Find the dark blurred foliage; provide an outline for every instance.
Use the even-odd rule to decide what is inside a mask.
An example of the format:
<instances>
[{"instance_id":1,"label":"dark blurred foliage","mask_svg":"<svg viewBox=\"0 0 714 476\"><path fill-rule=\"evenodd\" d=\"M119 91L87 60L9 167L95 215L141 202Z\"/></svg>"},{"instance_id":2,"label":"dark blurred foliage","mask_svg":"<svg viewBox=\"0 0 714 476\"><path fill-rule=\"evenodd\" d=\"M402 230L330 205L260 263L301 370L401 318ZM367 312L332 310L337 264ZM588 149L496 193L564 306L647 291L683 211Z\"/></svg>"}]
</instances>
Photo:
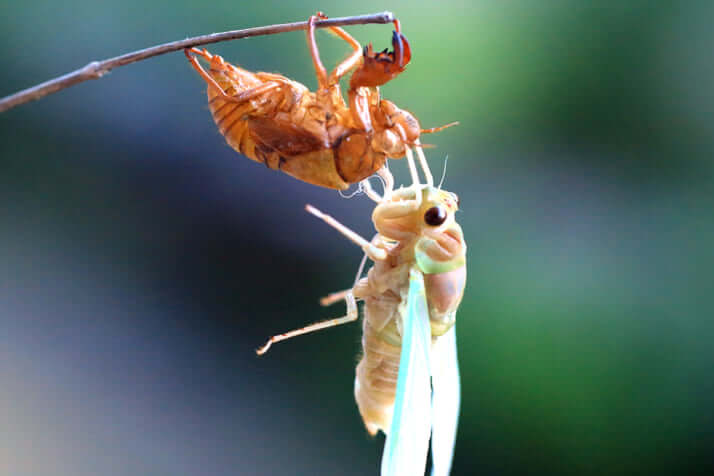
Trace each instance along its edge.
<instances>
[{"instance_id":1,"label":"dark blurred foliage","mask_svg":"<svg viewBox=\"0 0 714 476\"><path fill-rule=\"evenodd\" d=\"M463 408L453 474L685 474L712 469L714 433L712 286L714 112L712 2L368 2L354 3L137 1L117 3L28 1L0 3L1 96L99 59L195 34L304 19L318 8L335 17L391 9L400 17L415 54L407 72L383 89L385 96L415 113L425 128L459 119L461 126L424 138L436 176L449 155L445 186L461 196L460 220L469 243L469 284L457 322L463 385ZM118 474L376 474L381 447L364 431L351 394L361 329L356 324L282 343L260 359L252 352L268 335L345 312L342 307L320 309L317 297L350 285L360 257L360 250L302 210L305 203L314 204L369 237L371 203L363 196L345 200L334 192L309 186L242 158L225 145L206 109L204 85L179 52L119 69L103 79L84 84L0 115L0 474ZM314 87L316 82L301 32L214 45L208 49L248 68L280 72ZM389 26L349 27L359 41L389 46ZM348 53L344 43L322 32L318 37L326 63L334 63ZM406 180L405 165L392 163L400 181Z\"/></svg>"}]
</instances>

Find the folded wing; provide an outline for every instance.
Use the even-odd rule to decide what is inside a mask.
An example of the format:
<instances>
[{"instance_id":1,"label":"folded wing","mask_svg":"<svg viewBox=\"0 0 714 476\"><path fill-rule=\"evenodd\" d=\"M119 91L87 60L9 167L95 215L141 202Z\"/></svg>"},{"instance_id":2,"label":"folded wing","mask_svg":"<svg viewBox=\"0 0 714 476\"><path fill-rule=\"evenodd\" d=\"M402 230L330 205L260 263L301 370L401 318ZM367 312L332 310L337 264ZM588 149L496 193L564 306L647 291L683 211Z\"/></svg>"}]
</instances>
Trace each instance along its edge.
<instances>
[{"instance_id":1,"label":"folded wing","mask_svg":"<svg viewBox=\"0 0 714 476\"><path fill-rule=\"evenodd\" d=\"M433 416L432 441L432 469L431 476L447 476L450 472L457 429L460 401L460 383L457 357L455 328L453 327L435 343L431 357L433 394L432 399Z\"/></svg>"},{"instance_id":2,"label":"folded wing","mask_svg":"<svg viewBox=\"0 0 714 476\"><path fill-rule=\"evenodd\" d=\"M404 317L402 333L402 345L393 417L385 444L381 467L381 476L412 476L424 474L431 430L431 370L430 361L431 333L423 274L415 267L410 270L410 281L406 313Z\"/></svg>"}]
</instances>

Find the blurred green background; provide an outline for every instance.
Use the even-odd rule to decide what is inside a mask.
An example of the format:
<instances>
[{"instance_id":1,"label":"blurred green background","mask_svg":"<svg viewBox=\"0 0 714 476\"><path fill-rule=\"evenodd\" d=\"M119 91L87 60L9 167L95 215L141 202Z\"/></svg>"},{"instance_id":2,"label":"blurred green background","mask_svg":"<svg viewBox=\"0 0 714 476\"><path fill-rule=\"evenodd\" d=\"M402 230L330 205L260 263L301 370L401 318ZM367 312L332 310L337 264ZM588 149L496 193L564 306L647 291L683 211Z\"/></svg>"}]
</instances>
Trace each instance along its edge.
<instances>
[{"instance_id":1,"label":"blurred green background","mask_svg":"<svg viewBox=\"0 0 714 476\"><path fill-rule=\"evenodd\" d=\"M712 57L714 3L689 1L335 2L48 1L0 2L0 96L101 59L155 44L209 32L301 20L319 9L334 17L391 10L400 18L415 55L406 73L383 88L383 95L416 114L425 128L459 120L462 125L423 139L437 147L427 151L437 177L448 154L445 187L461 196L460 220L469 246L469 282L457 322L464 400L453 474L682 474L714 469L713 309L714 61ZM207 110L204 85L179 52L115 70L109 76L0 114L0 475L377 474L382 441L367 437L351 394L361 329L355 324L282 343L261 359L252 352L269 335L343 313L343 307L320 309L316 298L350 284L360 258L360 250L302 210L310 202L369 237L371 202L362 196L347 200L332 191L314 188L240 157L224 143ZM302 32L216 44L208 49L250 69L280 72L315 88L315 80ZM389 47L391 26L349 26L357 40ZM321 31L318 38L326 65L347 55L346 44ZM391 163L400 180L406 179L405 163Z\"/></svg>"}]
</instances>

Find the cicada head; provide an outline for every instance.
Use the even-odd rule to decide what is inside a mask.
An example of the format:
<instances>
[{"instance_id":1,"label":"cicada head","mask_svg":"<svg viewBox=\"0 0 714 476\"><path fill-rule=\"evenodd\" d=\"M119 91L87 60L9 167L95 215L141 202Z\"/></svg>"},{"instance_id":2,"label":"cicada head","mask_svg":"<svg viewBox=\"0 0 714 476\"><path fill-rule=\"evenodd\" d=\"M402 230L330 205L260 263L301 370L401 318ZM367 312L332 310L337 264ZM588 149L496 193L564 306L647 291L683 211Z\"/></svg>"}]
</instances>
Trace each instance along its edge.
<instances>
[{"instance_id":1,"label":"cicada head","mask_svg":"<svg viewBox=\"0 0 714 476\"><path fill-rule=\"evenodd\" d=\"M415 191L414 187L401 188L394 191L390 199L378 205L375 209L373 215L373 221L378 232L387 239L405 242L415 240L425 236L436 236L447 232L454 226L458 227L455 221L455 214L458 209L458 197L453 193L432 187L426 186ZM420 205L415 209L412 205L416 197L415 193L421 193Z\"/></svg>"}]
</instances>

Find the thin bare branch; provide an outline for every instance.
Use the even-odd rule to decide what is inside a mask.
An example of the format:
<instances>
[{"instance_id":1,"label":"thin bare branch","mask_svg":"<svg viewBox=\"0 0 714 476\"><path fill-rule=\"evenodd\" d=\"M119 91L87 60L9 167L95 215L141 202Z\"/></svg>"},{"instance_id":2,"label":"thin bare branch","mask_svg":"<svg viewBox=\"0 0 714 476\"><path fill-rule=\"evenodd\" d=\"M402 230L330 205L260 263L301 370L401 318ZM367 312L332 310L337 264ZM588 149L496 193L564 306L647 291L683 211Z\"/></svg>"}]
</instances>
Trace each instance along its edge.
<instances>
[{"instance_id":1,"label":"thin bare branch","mask_svg":"<svg viewBox=\"0 0 714 476\"><path fill-rule=\"evenodd\" d=\"M160 55L196 46L236 39L307 29L307 21L258 27L205 35L172 42L144 49L101 61L93 61L77 70L0 99L0 113L17 106L43 97L87 80L100 78L112 69ZM389 23L394 21L394 15L390 12L386 11L381 13L328 19L316 21L315 26L319 28L372 23L381 24Z\"/></svg>"}]
</instances>

